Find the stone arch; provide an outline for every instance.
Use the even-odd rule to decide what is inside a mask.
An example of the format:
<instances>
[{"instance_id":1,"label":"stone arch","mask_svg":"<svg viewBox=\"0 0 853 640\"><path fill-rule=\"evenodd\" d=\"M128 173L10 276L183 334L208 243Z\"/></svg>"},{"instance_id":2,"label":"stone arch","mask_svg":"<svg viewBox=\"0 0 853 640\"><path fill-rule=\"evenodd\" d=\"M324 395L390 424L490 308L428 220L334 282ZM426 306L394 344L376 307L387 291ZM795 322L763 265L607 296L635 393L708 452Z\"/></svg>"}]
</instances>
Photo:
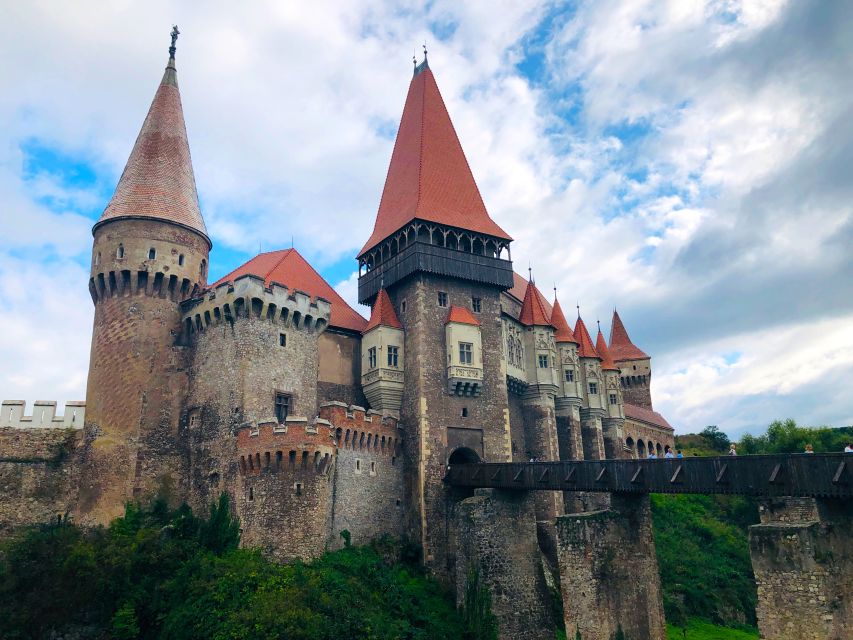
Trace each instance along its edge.
<instances>
[{"instance_id":1,"label":"stone arch","mask_svg":"<svg viewBox=\"0 0 853 640\"><path fill-rule=\"evenodd\" d=\"M454 449L450 454L448 458L448 464L459 464L478 463L482 461L479 456L472 448L461 446Z\"/></svg>"},{"instance_id":2,"label":"stone arch","mask_svg":"<svg viewBox=\"0 0 853 640\"><path fill-rule=\"evenodd\" d=\"M644 442L641 438L637 442L637 455L639 459L645 458L646 454L646 447Z\"/></svg>"}]
</instances>

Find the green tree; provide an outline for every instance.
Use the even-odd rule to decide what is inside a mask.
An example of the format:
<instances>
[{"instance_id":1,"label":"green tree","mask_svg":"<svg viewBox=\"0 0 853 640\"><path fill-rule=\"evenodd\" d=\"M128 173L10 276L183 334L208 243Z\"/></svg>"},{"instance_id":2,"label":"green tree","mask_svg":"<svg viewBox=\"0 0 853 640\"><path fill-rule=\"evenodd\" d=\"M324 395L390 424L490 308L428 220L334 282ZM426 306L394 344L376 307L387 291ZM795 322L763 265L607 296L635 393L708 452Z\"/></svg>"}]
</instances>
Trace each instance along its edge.
<instances>
[{"instance_id":1,"label":"green tree","mask_svg":"<svg viewBox=\"0 0 853 640\"><path fill-rule=\"evenodd\" d=\"M716 451L723 452L727 451L729 449L730 441L727 435L723 432L715 425L711 425L704 428L699 435L704 439L707 444L707 446Z\"/></svg>"}]
</instances>

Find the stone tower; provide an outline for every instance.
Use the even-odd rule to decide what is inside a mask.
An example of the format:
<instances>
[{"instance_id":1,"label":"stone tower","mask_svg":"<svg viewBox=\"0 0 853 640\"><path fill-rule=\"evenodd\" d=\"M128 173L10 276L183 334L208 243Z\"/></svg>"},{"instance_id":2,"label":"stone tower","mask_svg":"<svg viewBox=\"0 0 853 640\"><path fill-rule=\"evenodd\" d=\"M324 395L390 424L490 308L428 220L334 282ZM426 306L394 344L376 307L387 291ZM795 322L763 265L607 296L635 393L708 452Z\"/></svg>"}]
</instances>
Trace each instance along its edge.
<instances>
[{"instance_id":1,"label":"stone tower","mask_svg":"<svg viewBox=\"0 0 853 640\"><path fill-rule=\"evenodd\" d=\"M609 349L615 364L619 368L623 395L626 403L639 406L648 409L653 409L650 391L651 379L651 369L650 356L633 344L619 316L618 312L614 310L611 327L611 332Z\"/></svg>"},{"instance_id":2,"label":"stone tower","mask_svg":"<svg viewBox=\"0 0 853 640\"><path fill-rule=\"evenodd\" d=\"M187 384L185 348L180 345L181 321L180 303L206 285L210 243L199 206L177 79L174 53L178 30L174 28L168 64L113 197L93 229L94 239L89 287L95 307L86 407L84 463L77 517L84 523L105 523L122 512L125 501L158 491L180 496L185 473L179 425Z\"/></svg>"},{"instance_id":3,"label":"stone tower","mask_svg":"<svg viewBox=\"0 0 853 640\"><path fill-rule=\"evenodd\" d=\"M605 412L602 420L606 459L614 459L622 457L623 427L625 419L623 401L620 386L620 368L614 363L603 335L599 326L596 342L596 350L601 358L601 364L604 408Z\"/></svg>"},{"instance_id":4,"label":"stone tower","mask_svg":"<svg viewBox=\"0 0 853 640\"><path fill-rule=\"evenodd\" d=\"M441 575L452 572L454 558L446 554L452 517L447 506L451 491L442 482L448 460L507 461L511 455L506 379L499 346L502 342L500 294L514 285L509 252L510 236L489 217L429 65L425 59L413 73L373 232L359 255L359 301L371 304L383 287L387 292L405 333L405 374L401 418L407 469L406 522L410 535L421 543L426 563Z\"/></svg>"}]
</instances>

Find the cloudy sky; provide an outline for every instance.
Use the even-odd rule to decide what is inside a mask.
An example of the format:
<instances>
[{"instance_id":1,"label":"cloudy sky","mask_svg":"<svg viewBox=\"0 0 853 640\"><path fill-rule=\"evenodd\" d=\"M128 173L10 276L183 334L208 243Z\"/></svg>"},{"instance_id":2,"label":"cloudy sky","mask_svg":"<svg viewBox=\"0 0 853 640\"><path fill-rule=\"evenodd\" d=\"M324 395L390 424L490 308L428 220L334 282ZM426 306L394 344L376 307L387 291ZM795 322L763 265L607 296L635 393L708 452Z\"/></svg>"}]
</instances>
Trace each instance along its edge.
<instances>
[{"instance_id":1,"label":"cloudy sky","mask_svg":"<svg viewBox=\"0 0 853 640\"><path fill-rule=\"evenodd\" d=\"M531 263L540 287L556 284L565 307L579 301L588 324L600 317L606 332L616 305L636 343L654 356L654 404L682 433L715 424L732 435L763 430L772 419L792 417L805 424L853 425L853 3L772 0L508 2L207 2L203 14L190 2L0 2L0 386L3 399L83 399L93 311L87 288L92 226L111 195L163 72L172 22L181 26L177 66L202 209L213 240L211 278L222 275L258 251L295 245L349 300L355 298L355 253L370 233L410 76L412 51L427 42L430 61L490 213L514 237L513 256L520 273Z\"/></svg>"}]
</instances>

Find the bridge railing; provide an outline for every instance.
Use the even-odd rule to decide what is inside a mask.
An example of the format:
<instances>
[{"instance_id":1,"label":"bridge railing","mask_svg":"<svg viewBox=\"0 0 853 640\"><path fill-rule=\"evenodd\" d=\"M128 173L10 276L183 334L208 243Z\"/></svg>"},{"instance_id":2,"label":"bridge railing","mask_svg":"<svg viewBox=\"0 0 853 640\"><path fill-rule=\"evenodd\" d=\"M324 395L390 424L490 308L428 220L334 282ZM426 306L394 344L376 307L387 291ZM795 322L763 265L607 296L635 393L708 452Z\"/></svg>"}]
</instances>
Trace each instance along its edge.
<instances>
[{"instance_id":1,"label":"bridge railing","mask_svg":"<svg viewBox=\"0 0 853 640\"><path fill-rule=\"evenodd\" d=\"M827 454L789 454L746 456L692 457L670 459L570 461L550 462L457 464L448 467L445 480L450 486L530 490L588 491L595 492L733 494L757 496L853 497L853 454L831 453Z\"/></svg>"}]
</instances>

